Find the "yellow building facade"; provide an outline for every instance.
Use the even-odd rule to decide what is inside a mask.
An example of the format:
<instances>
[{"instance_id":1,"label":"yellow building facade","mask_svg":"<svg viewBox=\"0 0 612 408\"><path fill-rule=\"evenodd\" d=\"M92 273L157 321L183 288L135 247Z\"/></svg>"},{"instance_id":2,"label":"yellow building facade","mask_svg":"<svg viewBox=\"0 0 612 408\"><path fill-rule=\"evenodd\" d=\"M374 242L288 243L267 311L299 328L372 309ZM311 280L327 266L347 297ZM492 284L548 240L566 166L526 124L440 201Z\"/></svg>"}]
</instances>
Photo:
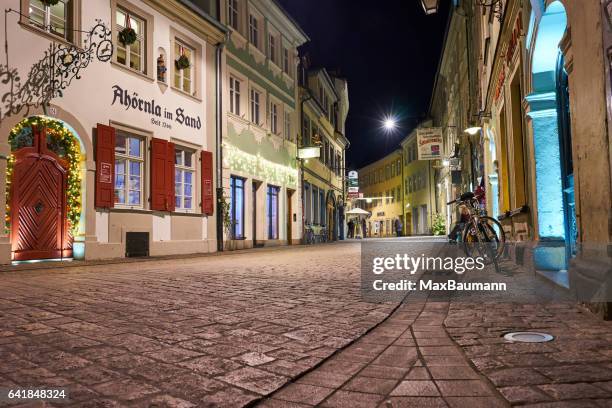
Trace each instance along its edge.
<instances>
[{"instance_id":1,"label":"yellow building facade","mask_svg":"<svg viewBox=\"0 0 612 408\"><path fill-rule=\"evenodd\" d=\"M404 196L402 187L403 181L402 150L398 149L381 159L362 168L358 171L359 175L360 192L364 196L356 202L358 207L371 212L371 217L367 220L366 231L366 237L385 237L396 236L395 223L399 218L404 228L403 209Z\"/></svg>"}]
</instances>

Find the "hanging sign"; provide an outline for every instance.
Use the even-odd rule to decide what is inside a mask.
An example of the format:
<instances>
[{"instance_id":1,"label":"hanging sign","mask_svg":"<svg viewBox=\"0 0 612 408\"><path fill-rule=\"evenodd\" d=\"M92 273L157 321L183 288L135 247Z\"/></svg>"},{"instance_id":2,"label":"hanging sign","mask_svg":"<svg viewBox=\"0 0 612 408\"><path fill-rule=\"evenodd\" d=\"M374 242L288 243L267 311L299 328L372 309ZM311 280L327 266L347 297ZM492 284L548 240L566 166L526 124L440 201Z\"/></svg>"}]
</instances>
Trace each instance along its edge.
<instances>
[{"instance_id":1,"label":"hanging sign","mask_svg":"<svg viewBox=\"0 0 612 408\"><path fill-rule=\"evenodd\" d=\"M418 160L437 160L442 158L443 136L442 128L419 128L417 132L418 156Z\"/></svg>"},{"instance_id":2,"label":"hanging sign","mask_svg":"<svg viewBox=\"0 0 612 408\"><path fill-rule=\"evenodd\" d=\"M358 172L356 171L350 171L348 174L347 182L348 186L348 197L351 198L358 198L359 196L359 191Z\"/></svg>"}]
</instances>

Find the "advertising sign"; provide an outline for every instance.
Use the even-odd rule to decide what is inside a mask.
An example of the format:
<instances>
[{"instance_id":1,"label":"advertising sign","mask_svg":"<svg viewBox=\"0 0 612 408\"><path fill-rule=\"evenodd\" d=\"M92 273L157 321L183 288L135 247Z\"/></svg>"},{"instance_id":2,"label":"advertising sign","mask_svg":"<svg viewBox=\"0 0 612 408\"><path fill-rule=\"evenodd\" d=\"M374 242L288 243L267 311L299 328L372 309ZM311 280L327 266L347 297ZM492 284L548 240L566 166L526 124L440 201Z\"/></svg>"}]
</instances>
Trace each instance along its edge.
<instances>
[{"instance_id":1,"label":"advertising sign","mask_svg":"<svg viewBox=\"0 0 612 408\"><path fill-rule=\"evenodd\" d=\"M349 171L348 174L347 182L348 188L348 197L352 199L354 198L358 198L359 196L359 189L358 172L356 171Z\"/></svg>"},{"instance_id":2,"label":"advertising sign","mask_svg":"<svg viewBox=\"0 0 612 408\"><path fill-rule=\"evenodd\" d=\"M443 135L442 128L419 128L417 132L418 156L418 160L437 160L442 158L443 144Z\"/></svg>"}]
</instances>

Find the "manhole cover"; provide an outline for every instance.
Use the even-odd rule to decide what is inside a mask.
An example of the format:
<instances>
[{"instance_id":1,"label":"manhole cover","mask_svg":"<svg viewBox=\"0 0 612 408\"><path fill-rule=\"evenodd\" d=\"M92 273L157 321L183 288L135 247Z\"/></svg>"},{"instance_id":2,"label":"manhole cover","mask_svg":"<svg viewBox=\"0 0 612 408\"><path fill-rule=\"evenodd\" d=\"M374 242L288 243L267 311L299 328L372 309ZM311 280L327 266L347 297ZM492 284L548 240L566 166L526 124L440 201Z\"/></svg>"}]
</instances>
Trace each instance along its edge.
<instances>
[{"instance_id":1,"label":"manhole cover","mask_svg":"<svg viewBox=\"0 0 612 408\"><path fill-rule=\"evenodd\" d=\"M512 333L508 333L504 335L504 339L514 342L539 343L551 341L555 338L551 335L546 333L536 332L514 332Z\"/></svg>"}]
</instances>

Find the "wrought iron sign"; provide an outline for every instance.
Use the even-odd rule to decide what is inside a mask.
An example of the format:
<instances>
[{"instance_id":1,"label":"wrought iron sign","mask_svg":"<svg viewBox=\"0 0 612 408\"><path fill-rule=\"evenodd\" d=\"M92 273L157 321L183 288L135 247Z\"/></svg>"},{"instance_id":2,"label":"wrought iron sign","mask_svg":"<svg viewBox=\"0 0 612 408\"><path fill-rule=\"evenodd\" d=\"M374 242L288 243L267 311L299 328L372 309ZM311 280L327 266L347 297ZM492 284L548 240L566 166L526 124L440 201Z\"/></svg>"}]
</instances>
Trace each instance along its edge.
<instances>
[{"instance_id":1,"label":"wrought iron sign","mask_svg":"<svg viewBox=\"0 0 612 408\"><path fill-rule=\"evenodd\" d=\"M70 44L52 42L40 60L34 64L23 82L17 68L10 68L8 54L8 45L5 32L5 39L6 63L0 66L0 82L7 87L8 91L2 94L0 104L0 122L10 116L22 113L24 117L29 115L30 110L40 107L46 109L52 99L63 96L64 90L69 87L73 80L81 79L82 70L88 67L94 59L103 62L109 61L113 54L112 32L102 21L97 19L92 29L86 32L83 48ZM12 12L24 16L14 10L9 9L5 11L5 28L8 13Z\"/></svg>"},{"instance_id":2,"label":"wrought iron sign","mask_svg":"<svg viewBox=\"0 0 612 408\"><path fill-rule=\"evenodd\" d=\"M481 6L487 8L491 8L491 12L495 15L499 22L502 22L503 18L503 12L504 4L503 0L476 0L476 3Z\"/></svg>"}]
</instances>

